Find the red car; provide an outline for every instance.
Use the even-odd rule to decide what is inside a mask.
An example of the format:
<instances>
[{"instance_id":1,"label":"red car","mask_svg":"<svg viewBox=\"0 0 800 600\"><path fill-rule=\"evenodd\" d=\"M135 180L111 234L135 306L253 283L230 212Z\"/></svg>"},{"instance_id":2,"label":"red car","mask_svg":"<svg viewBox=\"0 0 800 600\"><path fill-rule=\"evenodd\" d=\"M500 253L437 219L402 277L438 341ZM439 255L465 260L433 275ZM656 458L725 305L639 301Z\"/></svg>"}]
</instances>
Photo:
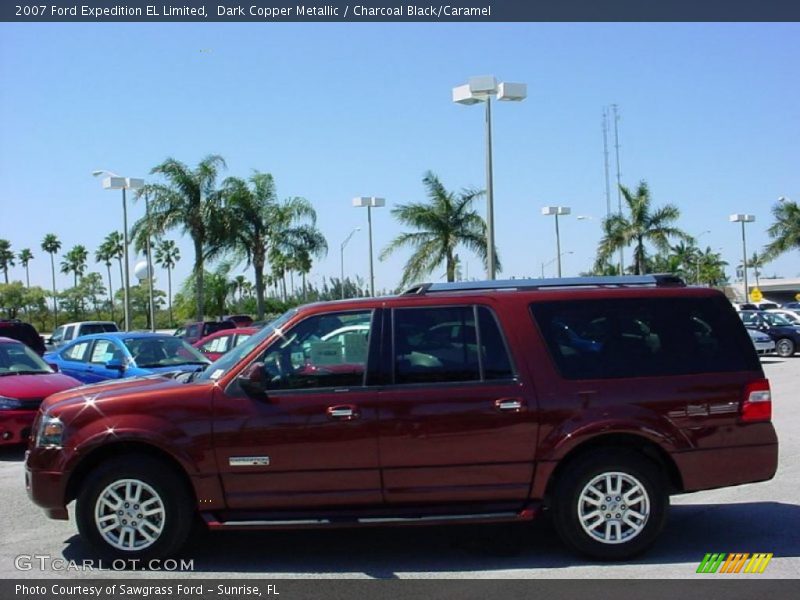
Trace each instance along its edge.
<instances>
[{"instance_id":1,"label":"red car","mask_svg":"<svg viewBox=\"0 0 800 600\"><path fill-rule=\"evenodd\" d=\"M52 394L82 385L79 381L65 375L57 373L28 346L10 338L0 337L0 445L27 443L34 417L43 399Z\"/></svg>"},{"instance_id":2,"label":"red car","mask_svg":"<svg viewBox=\"0 0 800 600\"><path fill-rule=\"evenodd\" d=\"M243 327L238 327L234 329L227 329L218 331L206 336L193 344L193 346L209 359L215 361L223 355L259 331L259 328Z\"/></svg>"},{"instance_id":3,"label":"red car","mask_svg":"<svg viewBox=\"0 0 800 600\"><path fill-rule=\"evenodd\" d=\"M767 480L775 476L779 445L771 419L770 387L746 330L722 292L686 286L673 275L424 284L397 296L317 303L290 310L198 374L125 380L52 395L40 408L25 462L28 494L51 518L68 519L67 504L76 499L76 519L81 536L100 550L133 559L165 556L180 549L199 514L209 529L222 530L522 521L549 514L565 545L583 554L605 560L630 558L652 545L666 522L671 495Z\"/></svg>"}]
</instances>

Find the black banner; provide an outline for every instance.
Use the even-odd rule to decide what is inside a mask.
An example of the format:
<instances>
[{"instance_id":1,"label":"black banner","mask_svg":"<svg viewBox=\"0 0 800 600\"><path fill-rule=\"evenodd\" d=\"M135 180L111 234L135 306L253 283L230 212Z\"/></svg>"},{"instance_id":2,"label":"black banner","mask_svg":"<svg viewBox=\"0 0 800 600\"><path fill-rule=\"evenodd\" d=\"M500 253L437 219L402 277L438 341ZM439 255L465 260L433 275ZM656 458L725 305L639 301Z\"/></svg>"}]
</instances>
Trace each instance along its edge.
<instances>
[{"instance_id":1,"label":"black banner","mask_svg":"<svg viewBox=\"0 0 800 600\"><path fill-rule=\"evenodd\" d=\"M17 22L317 22L482 22L543 21L622 22L648 21L721 22L754 21L764 22L800 20L800 3L796 0L446 0L441 4L411 0L330 0L326 2L312 1L263 0L227 1L180 0L163 2L156 0L44 0L40 3L24 0L4 0L0 5L0 21Z\"/></svg>"},{"instance_id":2,"label":"black banner","mask_svg":"<svg viewBox=\"0 0 800 600\"><path fill-rule=\"evenodd\" d=\"M455 598L462 600L530 600L534 598L588 600L613 597L617 600L673 600L678 597L684 600L703 599L746 600L768 597L774 600L796 597L797 582L789 580L747 579L734 581L680 580L445 580L428 581L408 580L273 580L250 579L222 580L165 580L160 579L142 580L81 579L63 580L0 580L0 597L6 600L148 600L156 599L185 600L249 600L271 598L278 600L387 600L408 599L441 600Z\"/></svg>"}]
</instances>

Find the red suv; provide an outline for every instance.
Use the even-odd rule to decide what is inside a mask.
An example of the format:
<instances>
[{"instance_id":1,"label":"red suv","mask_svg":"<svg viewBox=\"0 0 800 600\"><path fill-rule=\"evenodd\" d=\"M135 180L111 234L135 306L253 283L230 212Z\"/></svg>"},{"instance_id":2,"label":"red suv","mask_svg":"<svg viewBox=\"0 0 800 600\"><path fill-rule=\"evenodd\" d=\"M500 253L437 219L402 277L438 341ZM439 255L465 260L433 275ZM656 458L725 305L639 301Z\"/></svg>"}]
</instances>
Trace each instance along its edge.
<instances>
[{"instance_id":1,"label":"red suv","mask_svg":"<svg viewBox=\"0 0 800 600\"><path fill-rule=\"evenodd\" d=\"M108 383L50 396L40 409L26 461L26 483L30 497L52 518L67 519L67 504L74 499L80 535L101 549L129 558L163 556L180 548L198 512L210 530L529 520L548 511L565 543L583 554L606 559L623 559L641 552L654 541L665 521L670 495L766 480L775 475L778 445L771 419L770 388L746 331L726 298L715 290L686 287L673 276L424 284L398 296L312 304L288 312L198 374Z\"/></svg>"}]
</instances>

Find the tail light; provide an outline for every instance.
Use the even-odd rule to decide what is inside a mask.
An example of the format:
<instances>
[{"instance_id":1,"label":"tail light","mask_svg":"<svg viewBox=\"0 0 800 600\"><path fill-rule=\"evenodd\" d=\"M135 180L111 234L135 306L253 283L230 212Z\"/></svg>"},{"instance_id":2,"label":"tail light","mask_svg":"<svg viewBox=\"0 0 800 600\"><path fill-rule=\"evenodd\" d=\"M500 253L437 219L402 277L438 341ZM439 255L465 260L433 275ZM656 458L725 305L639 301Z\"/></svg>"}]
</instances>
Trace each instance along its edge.
<instances>
[{"instance_id":1,"label":"tail light","mask_svg":"<svg viewBox=\"0 0 800 600\"><path fill-rule=\"evenodd\" d=\"M740 420L743 422L757 422L764 421L768 422L771 420L772 406L770 387L768 379L761 379L749 383L745 386L740 413Z\"/></svg>"}]
</instances>

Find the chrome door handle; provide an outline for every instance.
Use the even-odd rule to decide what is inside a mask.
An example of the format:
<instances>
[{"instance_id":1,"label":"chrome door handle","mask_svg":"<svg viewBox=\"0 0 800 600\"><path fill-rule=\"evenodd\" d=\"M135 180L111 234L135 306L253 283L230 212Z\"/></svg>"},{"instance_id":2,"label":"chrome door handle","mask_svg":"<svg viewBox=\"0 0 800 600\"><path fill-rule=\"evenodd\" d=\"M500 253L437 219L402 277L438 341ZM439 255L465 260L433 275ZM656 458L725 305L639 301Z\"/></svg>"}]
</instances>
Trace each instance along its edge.
<instances>
[{"instance_id":1,"label":"chrome door handle","mask_svg":"<svg viewBox=\"0 0 800 600\"><path fill-rule=\"evenodd\" d=\"M520 412L523 408L523 404L522 400L515 398L503 398L495 401L495 408L500 411L509 412Z\"/></svg>"},{"instance_id":2,"label":"chrome door handle","mask_svg":"<svg viewBox=\"0 0 800 600\"><path fill-rule=\"evenodd\" d=\"M352 420L358 418L358 414L354 406L344 405L332 406L327 408L327 414L329 418L339 420Z\"/></svg>"}]
</instances>

